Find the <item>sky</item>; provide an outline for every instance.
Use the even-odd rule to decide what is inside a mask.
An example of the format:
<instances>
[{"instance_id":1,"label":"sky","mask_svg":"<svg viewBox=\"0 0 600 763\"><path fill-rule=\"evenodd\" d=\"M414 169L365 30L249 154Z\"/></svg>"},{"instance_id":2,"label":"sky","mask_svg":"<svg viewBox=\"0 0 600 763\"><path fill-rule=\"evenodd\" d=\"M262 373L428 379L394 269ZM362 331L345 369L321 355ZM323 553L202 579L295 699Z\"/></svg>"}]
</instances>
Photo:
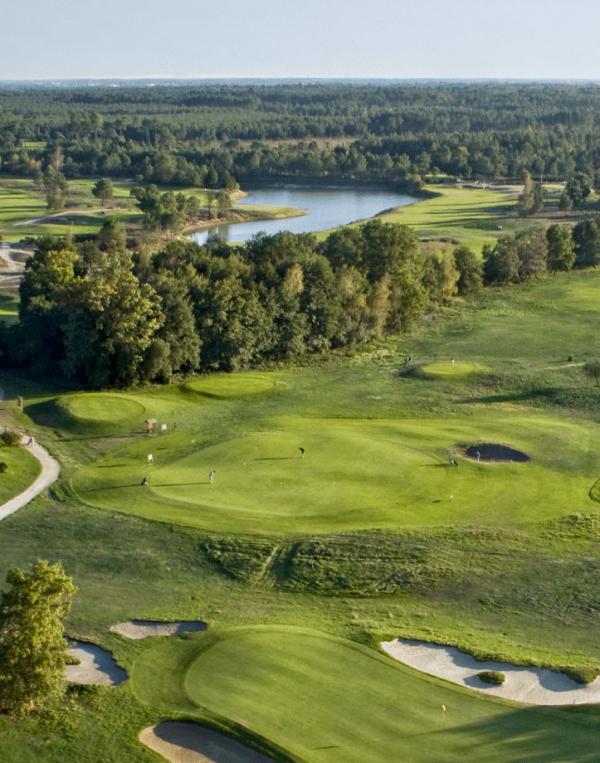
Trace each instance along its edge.
<instances>
[{"instance_id":1,"label":"sky","mask_svg":"<svg viewBox=\"0 0 600 763\"><path fill-rule=\"evenodd\" d=\"M337 0L108 0L3 0L0 18L0 79L159 78L268 77L277 78L600 79L600 0Z\"/></svg>"}]
</instances>

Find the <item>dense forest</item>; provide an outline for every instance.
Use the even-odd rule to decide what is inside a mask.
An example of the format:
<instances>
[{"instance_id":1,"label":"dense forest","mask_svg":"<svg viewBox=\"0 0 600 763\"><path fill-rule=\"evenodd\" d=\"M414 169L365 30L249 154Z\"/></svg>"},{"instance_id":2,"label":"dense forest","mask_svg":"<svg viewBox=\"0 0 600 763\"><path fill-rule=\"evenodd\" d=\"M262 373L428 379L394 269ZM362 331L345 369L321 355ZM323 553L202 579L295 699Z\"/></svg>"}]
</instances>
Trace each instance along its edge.
<instances>
[{"instance_id":1,"label":"dense forest","mask_svg":"<svg viewBox=\"0 0 600 763\"><path fill-rule=\"evenodd\" d=\"M555 271L600 264L600 223L588 219L572 228L555 224L546 231L526 231L499 239L495 246L485 248L483 260L464 246L420 242L410 228L374 221L334 232L320 243L310 234L259 235L242 246L228 245L218 240L201 247L190 241L174 240L159 251L147 252L127 245L125 230L117 223L107 222L97 238L76 244L60 239L39 239L36 253L28 260L20 292L20 323L0 330L0 353L4 363L26 367L35 374L75 381L90 387L127 386L148 381L170 382L174 375L205 371L243 369L267 363L292 361L405 331L424 314L433 314L455 295L475 294L485 285L510 284Z\"/></svg>"},{"instance_id":2,"label":"dense forest","mask_svg":"<svg viewBox=\"0 0 600 763\"><path fill-rule=\"evenodd\" d=\"M239 182L271 178L329 179L357 182L389 182L414 187L430 172L470 178L520 178L525 170L538 178L564 180L581 171L596 182L600 168L600 86L593 84L507 83L367 83L231 84L217 83L144 86L122 83L117 87L0 87L0 172L34 176L52 166L68 177L86 176L133 177L140 181L220 188Z\"/></svg>"}]
</instances>

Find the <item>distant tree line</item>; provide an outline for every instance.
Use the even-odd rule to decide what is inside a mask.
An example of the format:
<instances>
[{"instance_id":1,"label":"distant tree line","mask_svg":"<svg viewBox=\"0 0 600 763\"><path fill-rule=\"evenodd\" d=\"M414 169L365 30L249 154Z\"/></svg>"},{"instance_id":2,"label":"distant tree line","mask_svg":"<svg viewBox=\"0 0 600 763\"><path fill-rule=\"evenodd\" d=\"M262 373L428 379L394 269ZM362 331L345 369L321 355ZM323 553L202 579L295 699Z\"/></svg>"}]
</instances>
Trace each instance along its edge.
<instances>
[{"instance_id":1,"label":"distant tree line","mask_svg":"<svg viewBox=\"0 0 600 763\"><path fill-rule=\"evenodd\" d=\"M348 180L355 182L385 181L414 187L426 174L439 172L462 178L520 178L525 170L538 180L571 180L584 173L593 188L600 187L600 86L593 84L362 84L318 84L242 85L228 84L107 88L3 88L0 93L0 172L34 176L52 167L67 176L135 177L139 182L229 189L234 182L275 177Z\"/></svg>"},{"instance_id":2,"label":"distant tree line","mask_svg":"<svg viewBox=\"0 0 600 763\"><path fill-rule=\"evenodd\" d=\"M187 241L174 241L156 254L127 250L124 230L118 224L108 223L96 240L74 246L52 239L39 240L38 249L27 264L20 292L20 324L4 329L0 341L9 362L26 366L35 373L63 377L92 387L125 386L147 381L169 381L175 374L244 368L269 361L292 361L311 353L325 352L405 330L427 311L436 309L459 290L465 293L481 284L481 263L468 251L455 256L450 246L428 244L423 247L409 228L375 222L334 232L321 244L311 235L258 236L243 246L230 246L218 241L203 247Z\"/></svg>"},{"instance_id":3,"label":"distant tree line","mask_svg":"<svg viewBox=\"0 0 600 763\"><path fill-rule=\"evenodd\" d=\"M28 260L20 290L20 323L0 329L0 350L4 361L46 376L61 377L92 387L128 386L149 381L167 382L179 374L249 368L263 363L295 361L312 353L324 353L408 330L423 314L434 312L456 295L476 295L484 285L512 284L551 272L600 265L600 220L585 220L573 226L553 224L546 230L523 231L484 247L483 258L466 247L433 242L421 243L410 228L374 221L336 231L320 243L310 234L259 235L240 247L216 239L201 247L190 241L174 240L155 253L128 247L123 226L108 221L96 238L77 245L52 238L39 239L36 253Z\"/></svg>"}]
</instances>

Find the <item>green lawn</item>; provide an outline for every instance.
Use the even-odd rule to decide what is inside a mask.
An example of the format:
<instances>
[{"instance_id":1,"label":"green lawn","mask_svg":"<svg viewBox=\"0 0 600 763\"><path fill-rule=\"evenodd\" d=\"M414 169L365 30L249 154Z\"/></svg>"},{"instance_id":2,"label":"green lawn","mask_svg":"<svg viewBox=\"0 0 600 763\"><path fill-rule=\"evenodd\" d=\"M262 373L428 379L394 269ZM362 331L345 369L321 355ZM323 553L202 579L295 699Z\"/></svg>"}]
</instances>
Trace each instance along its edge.
<instances>
[{"instance_id":1,"label":"green lawn","mask_svg":"<svg viewBox=\"0 0 600 763\"><path fill-rule=\"evenodd\" d=\"M22 491L35 480L40 471L39 463L27 450L21 447L17 448L0 445L0 461L7 465L6 471L0 474L0 506L8 500Z\"/></svg>"},{"instance_id":2,"label":"green lawn","mask_svg":"<svg viewBox=\"0 0 600 763\"><path fill-rule=\"evenodd\" d=\"M236 724L305 760L464 760L476 754L483 760L595 761L599 716L597 708L530 710L496 702L404 669L377 651L377 643L400 635L445 643L508 661L560 667L599 668L600 507L588 493L600 476L598 441L600 390L583 374L582 363L597 354L592 332L600 317L600 270L549 277L511 288L489 289L476 301L458 301L408 335L297 368L203 377L125 391L75 392L1 371L0 383L7 391L6 415L36 435L61 460L61 478L52 492L0 523L0 580L13 565L27 566L40 557L62 562L80 589L68 623L69 633L109 647L134 678L118 689L84 693L68 711L68 732L33 721L14 725L0 718L0 759L9 763L154 760L135 740L141 727L167 717L193 717L230 728ZM108 631L111 624L132 618L202 619L210 628L195 637L156 642L129 642ZM463 458L459 446L485 440L511 445L532 456L528 464L479 463ZM167 434L145 435L148 416L168 424ZM23 414L15 407L18 394L26 397ZM210 468L217 469L215 484L205 484ZM460 467L446 467L448 449ZM403 364L410 354L417 372ZM150 489L138 484L149 473Z\"/></svg>"},{"instance_id":3,"label":"green lawn","mask_svg":"<svg viewBox=\"0 0 600 763\"><path fill-rule=\"evenodd\" d=\"M598 726L595 717L555 710L527 710L511 704L486 699L408 670L360 645L307 630L283 628L256 628L206 634L192 640L164 643L145 651L136 661L132 676L135 695L167 714L204 719L208 711L266 739L298 759L315 761L382 762L400 759L414 761L455 761L475 753L478 760L494 761L523 760L582 761L595 759Z\"/></svg>"},{"instance_id":4,"label":"green lawn","mask_svg":"<svg viewBox=\"0 0 600 763\"><path fill-rule=\"evenodd\" d=\"M500 235L510 232L516 226L524 226L523 220L519 221L514 215L516 202L515 195L506 191L435 185L425 189L431 196L411 205L381 215L382 221L408 225L416 230L422 238L442 239L459 242L479 252L484 244L493 244Z\"/></svg>"},{"instance_id":5,"label":"green lawn","mask_svg":"<svg viewBox=\"0 0 600 763\"><path fill-rule=\"evenodd\" d=\"M467 408L463 414L444 419L367 420L284 417L257 423L261 430L196 448L178 432L151 443L143 438L81 469L71 481L81 501L101 508L134 513L150 519L188 525L219 532L254 532L258 533L313 532L467 523L508 525L563 515L574 500L593 509L587 493L600 474L600 454L594 451L595 427L586 422L528 412L515 419L512 413ZM480 442L506 443L532 456L529 463L482 464L461 457L461 447ZM448 452L456 453L460 468L449 467ZM213 468L217 473L215 484L210 485L207 476ZM151 487L141 487L143 476L150 475ZM155 464L149 468L145 456L152 451ZM305 459L300 456L299 447L306 448ZM507 490L508 485L518 485L518 489Z\"/></svg>"}]
</instances>

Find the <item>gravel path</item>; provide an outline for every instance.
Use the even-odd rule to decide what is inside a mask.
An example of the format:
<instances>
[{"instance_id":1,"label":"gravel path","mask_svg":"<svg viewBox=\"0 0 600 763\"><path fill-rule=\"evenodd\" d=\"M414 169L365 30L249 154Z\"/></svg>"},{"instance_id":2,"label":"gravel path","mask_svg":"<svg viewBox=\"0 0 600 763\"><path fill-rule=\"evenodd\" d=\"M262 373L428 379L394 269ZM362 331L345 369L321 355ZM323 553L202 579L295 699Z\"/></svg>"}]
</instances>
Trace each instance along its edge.
<instances>
[{"instance_id":1,"label":"gravel path","mask_svg":"<svg viewBox=\"0 0 600 763\"><path fill-rule=\"evenodd\" d=\"M60 467L58 462L40 445L36 442L32 447L28 448L29 452L38 460L41 466L41 472L31 485L19 494L0 506L0 521L25 506L38 495L57 480L60 472ZM4 392L0 387L0 401L4 399ZM29 439L24 437L23 444Z\"/></svg>"},{"instance_id":2,"label":"gravel path","mask_svg":"<svg viewBox=\"0 0 600 763\"><path fill-rule=\"evenodd\" d=\"M139 736L140 741L152 750L173 763L268 763L271 759L220 733L194 723L176 722L167 721L156 726L143 729Z\"/></svg>"},{"instance_id":3,"label":"gravel path","mask_svg":"<svg viewBox=\"0 0 600 763\"><path fill-rule=\"evenodd\" d=\"M390 656L415 669L489 695L533 705L574 705L600 702L600 677L587 685L577 683L564 674L553 670L519 666L491 661L480 662L473 657L453 647L399 638L390 642L383 642L381 646ZM476 675L483 671L497 671L505 674L505 683L500 686L494 686L484 683Z\"/></svg>"}]
</instances>

